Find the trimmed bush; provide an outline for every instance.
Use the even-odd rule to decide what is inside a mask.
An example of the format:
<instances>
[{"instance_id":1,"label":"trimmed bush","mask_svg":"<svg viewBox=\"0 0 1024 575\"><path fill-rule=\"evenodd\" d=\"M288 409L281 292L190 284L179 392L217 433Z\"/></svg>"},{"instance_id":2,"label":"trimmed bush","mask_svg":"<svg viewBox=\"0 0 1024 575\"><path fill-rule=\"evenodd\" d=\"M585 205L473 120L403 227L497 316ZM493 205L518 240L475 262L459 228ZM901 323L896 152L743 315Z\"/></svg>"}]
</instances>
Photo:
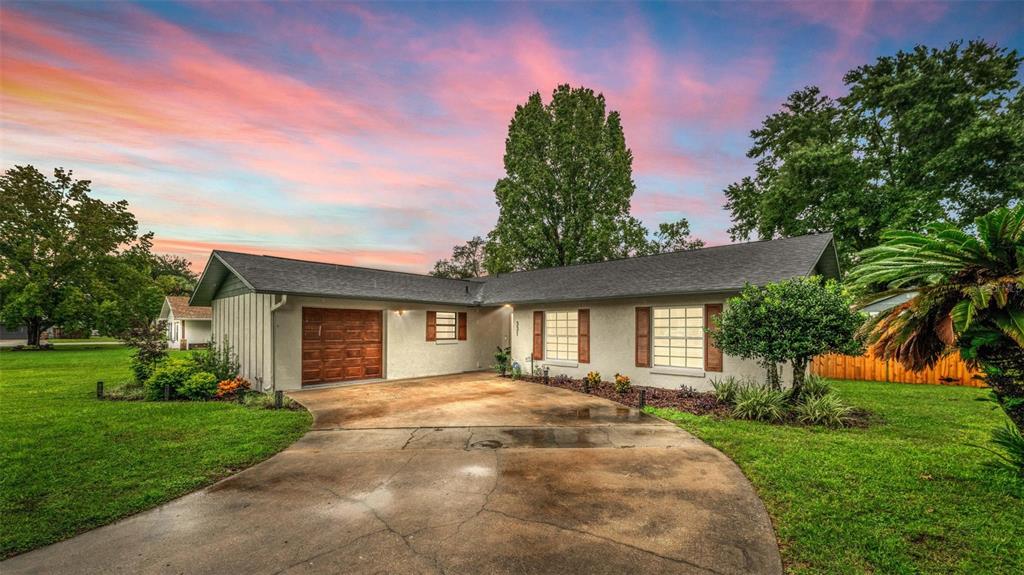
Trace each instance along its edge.
<instances>
[{"instance_id":1,"label":"trimmed bush","mask_svg":"<svg viewBox=\"0 0 1024 575\"><path fill-rule=\"evenodd\" d=\"M179 396L191 400L197 400L201 401L210 399L217 391L218 384L217 378L213 373L200 371L194 373L185 380L177 390Z\"/></svg>"},{"instance_id":2,"label":"trimmed bush","mask_svg":"<svg viewBox=\"0 0 1024 575\"><path fill-rule=\"evenodd\" d=\"M200 371L189 357L173 356L157 366L150 377L145 381L146 398L150 400L163 400L165 386L169 385L171 389L171 398L179 397L178 391L191 376Z\"/></svg>"},{"instance_id":3,"label":"trimmed bush","mask_svg":"<svg viewBox=\"0 0 1024 575\"><path fill-rule=\"evenodd\" d=\"M852 408L844 404L835 393L827 393L815 397L807 394L807 389L801 401L793 407L793 413L799 423L807 425L822 425L830 427L843 427L848 421Z\"/></svg>"},{"instance_id":4,"label":"trimmed bush","mask_svg":"<svg viewBox=\"0 0 1024 575\"><path fill-rule=\"evenodd\" d=\"M629 392L632 388L631 379L627 376L616 373L615 375L614 384L615 391L620 394L624 394Z\"/></svg>"},{"instance_id":5,"label":"trimmed bush","mask_svg":"<svg viewBox=\"0 0 1024 575\"><path fill-rule=\"evenodd\" d=\"M786 392L762 386L753 385L739 388L735 393L733 413L735 417L767 422L776 422L781 421L785 418L786 410Z\"/></svg>"}]
</instances>

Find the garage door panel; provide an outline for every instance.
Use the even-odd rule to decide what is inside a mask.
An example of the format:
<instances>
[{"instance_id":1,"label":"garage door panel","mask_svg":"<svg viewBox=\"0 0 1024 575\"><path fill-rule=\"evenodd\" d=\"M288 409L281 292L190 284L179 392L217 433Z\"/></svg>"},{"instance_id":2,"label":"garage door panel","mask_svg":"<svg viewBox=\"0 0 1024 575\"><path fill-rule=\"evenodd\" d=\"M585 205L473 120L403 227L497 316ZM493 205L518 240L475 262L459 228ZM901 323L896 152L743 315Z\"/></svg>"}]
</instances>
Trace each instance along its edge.
<instances>
[{"instance_id":1,"label":"garage door panel","mask_svg":"<svg viewBox=\"0 0 1024 575\"><path fill-rule=\"evenodd\" d=\"M306 384L382 377L383 370L382 315L381 311L313 308L303 308L302 372L302 383Z\"/></svg>"}]
</instances>

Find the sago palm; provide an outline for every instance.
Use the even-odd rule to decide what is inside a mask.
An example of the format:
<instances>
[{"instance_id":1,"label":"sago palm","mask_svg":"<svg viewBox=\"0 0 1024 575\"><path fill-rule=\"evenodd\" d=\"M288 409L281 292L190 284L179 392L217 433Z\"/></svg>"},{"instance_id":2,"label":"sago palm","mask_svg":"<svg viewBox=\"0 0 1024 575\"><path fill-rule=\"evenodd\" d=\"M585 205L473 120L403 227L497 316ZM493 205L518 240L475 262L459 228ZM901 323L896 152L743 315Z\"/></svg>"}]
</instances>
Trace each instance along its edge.
<instances>
[{"instance_id":1,"label":"sago palm","mask_svg":"<svg viewBox=\"0 0 1024 575\"><path fill-rule=\"evenodd\" d=\"M916 292L916 297L882 314L867 326L869 343L878 357L897 360L907 368L918 370L932 366L945 354L958 349L968 363L980 367L998 402L1019 429L1024 429L1024 202L1012 208L1000 208L975 220L973 233L947 223L936 223L927 227L924 233L895 231L884 234L882 245L860 252L861 264L850 273L851 284L873 298L897 293Z\"/></svg>"}]
</instances>

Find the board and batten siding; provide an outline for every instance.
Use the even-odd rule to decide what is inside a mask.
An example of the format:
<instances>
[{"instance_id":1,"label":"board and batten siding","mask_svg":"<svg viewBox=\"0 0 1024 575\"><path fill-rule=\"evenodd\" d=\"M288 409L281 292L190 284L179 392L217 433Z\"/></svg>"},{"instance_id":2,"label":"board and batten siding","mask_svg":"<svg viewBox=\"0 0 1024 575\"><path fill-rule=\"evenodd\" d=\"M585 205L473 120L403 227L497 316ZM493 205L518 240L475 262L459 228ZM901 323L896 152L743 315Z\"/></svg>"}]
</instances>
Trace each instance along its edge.
<instances>
[{"instance_id":1,"label":"board and batten siding","mask_svg":"<svg viewBox=\"0 0 1024 575\"><path fill-rule=\"evenodd\" d=\"M273 295L245 292L230 296L231 290L224 290L225 285L217 294L217 298L212 301L212 339L219 347L226 341L236 355L240 366L240 374L251 382L254 389L267 390L273 386L273 373L271 313L273 302Z\"/></svg>"}]
</instances>

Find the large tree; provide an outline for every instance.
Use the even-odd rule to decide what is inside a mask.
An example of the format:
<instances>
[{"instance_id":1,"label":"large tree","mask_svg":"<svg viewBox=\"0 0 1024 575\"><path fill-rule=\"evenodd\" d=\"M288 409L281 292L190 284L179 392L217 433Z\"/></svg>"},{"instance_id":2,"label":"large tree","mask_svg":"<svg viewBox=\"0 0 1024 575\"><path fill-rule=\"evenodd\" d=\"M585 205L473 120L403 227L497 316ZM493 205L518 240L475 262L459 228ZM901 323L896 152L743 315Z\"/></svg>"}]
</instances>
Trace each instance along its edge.
<instances>
[{"instance_id":1,"label":"large tree","mask_svg":"<svg viewBox=\"0 0 1024 575\"><path fill-rule=\"evenodd\" d=\"M492 273L592 262L631 255L648 249L646 230L630 213L630 200L636 188L632 178L632 154L626 144L619 113L607 111L604 97L586 88L573 88L563 85L555 89L550 102L545 105L539 93L531 94L526 103L517 107L509 128L504 159L505 175L494 187L500 214L495 228L488 237L485 267Z\"/></svg>"},{"instance_id":2,"label":"large tree","mask_svg":"<svg viewBox=\"0 0 1024 575\"><path fill-rule=\"evenodd\" d=\"M55 169L52 181L30 165L11 168L0 177L0 286L0 321L10 327L27 326L29 345L38 345L40 332L55 324L74 329L102 327L109 331L124 330L129 322L143 321L153 313L153 296L158 297L145 262L149 261L149 235L138 237L136 220L125 201L107 203L90 196L90 181L73 179L71 170Z\"/></svg>"},{"instance_id":3,"label":"large tree","mask_svg":"<svg viewBox=\"0 0 1024 575\"><path fill-rule=\"evenodd\" d=\"M437 261L431 274L438 277L453 278L469 278L482 276L485 272L484 263L486 241L479 236L475 236L463 245L454 246L451 257Z\"/></svg>"},{"instance_id":4,"label":"large tree","mask_svg":"<svg viewBox=\"0 0 1024 575\"><path fill-rule=\"evenodd\" d=\"M821 94L817 87L804 88L788 97L781 111L766 118L760 128L752 131L753 145L747 155L756 160L755 174L729 186L725 191L734 226L729 230L734 239L747 239L754 233L764 238L833 230L841 256L846 259L856 252L879 244L881 233L890 226L917 230L933 220L946 219L962 225L1024 193L1024 100L1017 77L1022 59L1016 52L977 40L964 44L957 41L942 49L915 48L852 70L843 77L849 93L835 101Z\"/></svg>"},{"instance_id":5,"label":"large tree","mask_svg":"<svg viewBox=\"0 0 1024 575\"><path fill-rule=\"evenodd\" d=\"M168 254L154 254L150 263L151 275L165 295L190 295L194 289L198 279L197 275L191 268L190 262L184 257Z\"/></svg>"},{"instance_id":6,"label":"large tree","mask_svg":"<svg viewBox=\"0 0 1024 575\"><path fill-rule=\"evenodd\" d=\"M692 235L689 223L685 217L673 222L661 222L649 245L649 253L660 253L698 249L702 248L706 245L703 240Z\"/></svg>"}]
</instances>

